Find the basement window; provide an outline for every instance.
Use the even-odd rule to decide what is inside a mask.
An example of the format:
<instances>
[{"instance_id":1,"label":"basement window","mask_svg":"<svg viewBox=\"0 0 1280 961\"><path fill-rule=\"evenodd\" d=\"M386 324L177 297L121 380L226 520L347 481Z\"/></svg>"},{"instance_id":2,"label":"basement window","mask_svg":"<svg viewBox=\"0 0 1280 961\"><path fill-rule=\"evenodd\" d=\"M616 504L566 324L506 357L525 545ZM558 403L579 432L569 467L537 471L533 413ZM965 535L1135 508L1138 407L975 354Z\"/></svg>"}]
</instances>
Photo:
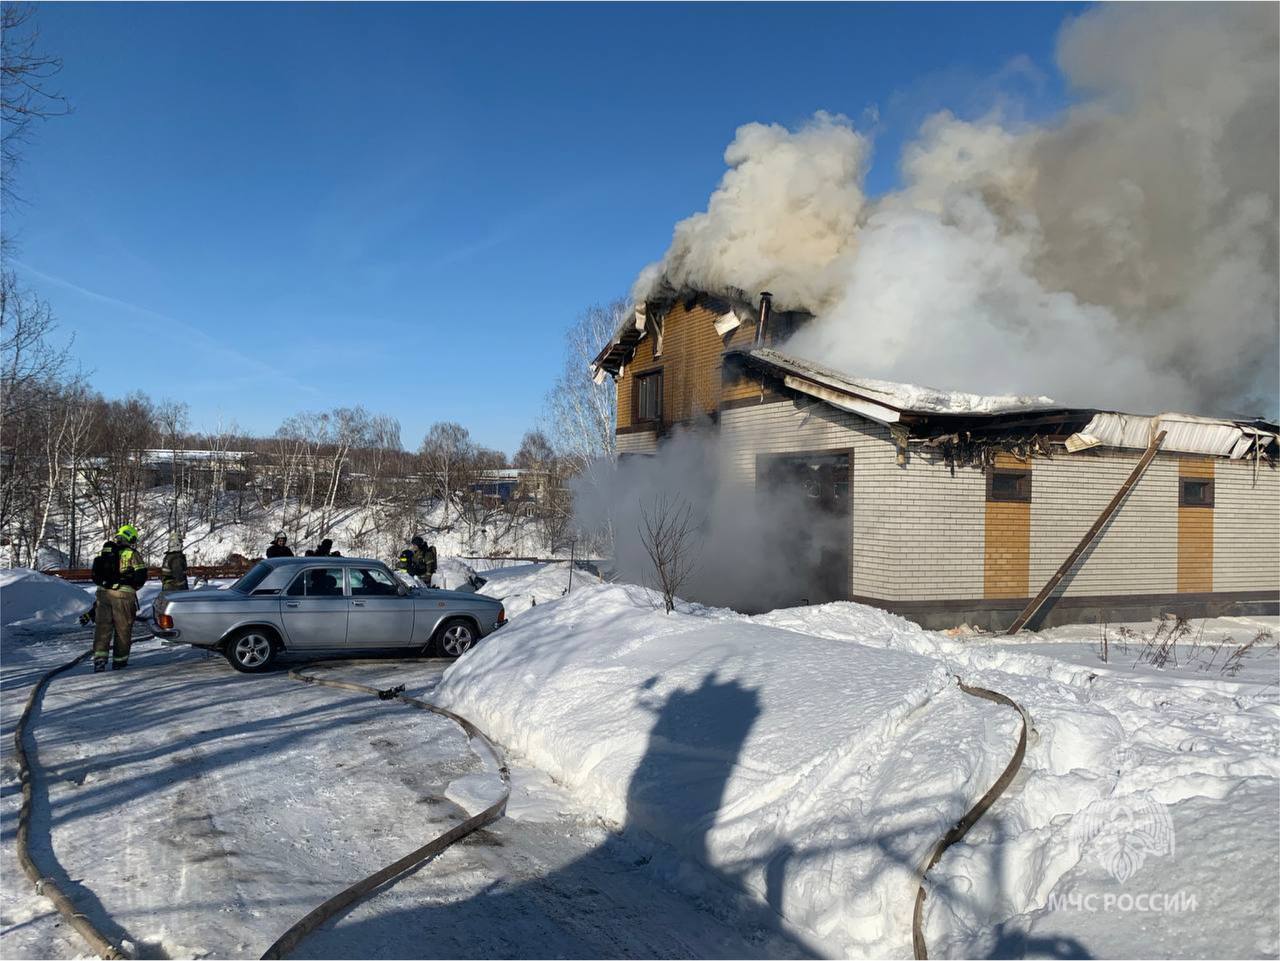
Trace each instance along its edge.
<instances>
[{"instance_id":1,"label":"basement window","mask_svg":"<svg viewBox=\"0 0 1280 961\"><path fill-rule=\"evenodd\" d=\"M660 422L662 415L662 391L663 387L662 370L635 376L635 423Z\"/></svg>"},{"instance_id":2,"label":"basement window","mask_svg":"<svg viewBox=\"0 0 1280 961\"><path fill-rule=\"evenodd\" d=\"M1030 502L1032 498L1031 470L1027 469L993 468L987 470L987 501Z\"/></svg>"},{"instance_id":3,"label":"basement window","mask_svg":"<svg viewBox=\"0 0 1280 961\"><path fill-rule=\"evenodd\" d=\"M1210 478L1182 477L1180 481L1179 507L1203 507L1212 508L1214 504L1214 480Z\"/></svg>"}]
</instances>

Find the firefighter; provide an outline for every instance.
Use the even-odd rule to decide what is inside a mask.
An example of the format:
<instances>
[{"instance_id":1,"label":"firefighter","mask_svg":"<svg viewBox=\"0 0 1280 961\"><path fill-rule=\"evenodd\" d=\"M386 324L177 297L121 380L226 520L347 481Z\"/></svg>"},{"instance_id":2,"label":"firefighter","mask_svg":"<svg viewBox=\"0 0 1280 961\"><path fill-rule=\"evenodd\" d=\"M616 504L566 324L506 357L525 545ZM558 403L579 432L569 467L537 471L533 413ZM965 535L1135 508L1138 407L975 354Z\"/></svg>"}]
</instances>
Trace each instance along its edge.
<instances>
[{"instance_id":1,"label":"firefighter","mask_svg":"<svg viewBox=\"0 0 1280 961\"><path fill-rule=\"evenodd\" d=\"M283 530L276 533L272 543L266 550L266 558L283 557L290 557L294 556L292 550L287 546L288 540L287 536Z\"/></svg>"},{"instance_id":2,"label":"firefighter","mask_svg":"<svg viewBox=\"0 0 1280 961\"><path fill-rule=\"evenodd\" d=\"M181 538L178 534L174 533L169 536L168 549L162 561L162 590L167 593L188 590L187 569L187 561L182 548Z\"/></svg>"},{"instance_id":3,"label":"firefighter","mask_svg":"<svg viewBox=\"0 0 1280 961\"><path fill-rule=\"evenodd\" d=\"M422 536L414 536L411 540L409 547L399 553L396 565L397 569L402 571L412 577L420 577L426 574L425 549L425 544Z\"/></svg>"},{"instance_id":4,"label":"firefighter","mask_svg":"<svg viewBox=\"0 0 1280 961\"><path fill-rule=\"evenodd\" d=\"M132 627L138 611L137 591L147 580L147 567L137 548L138 531L132 524L120 526L113 541L108 542L93 564L93 579L99 586L96 596L96 612L93 653L93 669L95 673L105 670L110 646L112 670L121 670L127 667L132 641Z\"/></svg>"},{"instance_id":5,"label":"firefighter","mask_svg":"<svg viewBox=\"0 0 1280 961\"><path fill-rule=\"evenodd\" d=\"M425 570L423 578L428 587L432 586L433 578L437 568L437 555L435 545L428 545L419 538L420 549L422 553L423 563Z\"/></svg>"}]
</instances>

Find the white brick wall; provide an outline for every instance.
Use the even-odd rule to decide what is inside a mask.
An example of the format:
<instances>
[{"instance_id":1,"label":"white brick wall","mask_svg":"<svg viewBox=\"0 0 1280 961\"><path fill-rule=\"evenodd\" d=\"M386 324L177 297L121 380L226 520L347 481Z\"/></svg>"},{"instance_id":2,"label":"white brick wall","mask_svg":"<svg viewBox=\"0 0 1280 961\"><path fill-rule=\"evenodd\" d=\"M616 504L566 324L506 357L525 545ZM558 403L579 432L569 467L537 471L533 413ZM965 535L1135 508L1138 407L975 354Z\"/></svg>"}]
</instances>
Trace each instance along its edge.
<instances>
[{"instance_id":1,"label":"white brick wall","mask_svg":"<svg viewBox=\"0 0 1280 961\"><path fill-rule=\"evenodd\" d=\"M1159 454L1083 559L1072 570L1054 595L1098 595L1176 592L1177 588L1178 535L1178 458ZM1103 450L1034 459L1032 480L1030 592L1038 591L1079 542L1143 455L1140 451Z\"/></svg>"},{"instance_id":2,"label":"white brick wall","mask_svg":"<svg viewBox=\"0 0 1280 961\"><path fill-rule=\"evenodd\" d=\"M1214 560L1214 591L1271 590L1280 593L1280 470L1262 463L1258 465L1255 479L1253 462L1221 460L1215 461Z\"/></svg>"},{"instance_id":3,"label":"white brick wall","mask_svg":"<svg viewBox=\"0 0 1280 961\"><path fill-rule=\"evenodd\" d=\"M723 411L720 424L730 475L754 485L757 454L853 448L851 556L853 594L891 600L980 599L984 592L985 472L977 468L950 469L913 445L906 467L897 466L895 448L885 427L821 404L787 401ZM1178 455L1160 454L1090 550L1056 592L1070 595L1163 594L1177 591L1178 509ZM1034 459L1029 591L1036 592L1069 554L1128 475L1142 452L1103 450ZM1280 590L1280 471L1261 464L1255 483L1252 463L1215 460L1214 591Z\"/></svg>"}]
</instances>

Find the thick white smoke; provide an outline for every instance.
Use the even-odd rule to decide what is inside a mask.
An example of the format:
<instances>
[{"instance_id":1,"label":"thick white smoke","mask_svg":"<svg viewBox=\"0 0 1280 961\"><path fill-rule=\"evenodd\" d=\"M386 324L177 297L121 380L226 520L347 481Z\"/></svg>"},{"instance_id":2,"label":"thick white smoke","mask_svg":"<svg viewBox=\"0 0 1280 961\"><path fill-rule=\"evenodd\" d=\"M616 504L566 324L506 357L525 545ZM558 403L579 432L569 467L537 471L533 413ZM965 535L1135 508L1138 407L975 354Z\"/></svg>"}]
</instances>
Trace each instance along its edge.
<instances>
[{"instance_id":1,"label":"thick white smoke","mask_svg":"<svg viewBox=\"0 0 1280 961\"><path fill-rule=\"evenodd\" d=\"M1048 394L1065 403L1149 412L1172 409L1209 414L1276 414L1280 333L1277 302L1279 14L1275 5L1127 5L1093 9L1065 27L1059 39L1058 64L1083 101L1050 123L1010 130L996 118L971 123L943 114L930 119L902 157L903 190L869 202L862 189L870 144L842 118L821 114L797 131L754 123L741 128L725 155L730 168L704 211L678 224L667 256L640 276L634 294L642 299L663 289L772 290L780 308L804 307L820 315L784 348L849 372L982 392Z\"/></svg>"}]
</instances>

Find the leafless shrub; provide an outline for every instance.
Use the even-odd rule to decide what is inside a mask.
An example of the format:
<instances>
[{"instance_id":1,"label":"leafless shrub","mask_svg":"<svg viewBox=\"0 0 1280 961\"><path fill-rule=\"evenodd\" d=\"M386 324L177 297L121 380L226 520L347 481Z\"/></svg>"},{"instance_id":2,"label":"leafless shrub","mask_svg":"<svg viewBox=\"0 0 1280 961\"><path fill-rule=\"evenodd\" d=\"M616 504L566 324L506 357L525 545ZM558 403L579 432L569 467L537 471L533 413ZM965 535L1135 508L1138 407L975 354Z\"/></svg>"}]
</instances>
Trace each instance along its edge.
<instances>
[{"instance_id":1,"label":"leafless shrub","mask_svg":"<svg viewBox=\"0 0 1280 961\"><path fill-rule=\"evenodd\" d=\"M665 492L657 495L649 505L641 504L640 539L652 565L652 586L662 594L665 611L670 614L674 607L674 601L681 587L695 568L697 551L696 534L699 524L694 518L692 504L678 495L670 495Z\"/></svg>"},{"instance_id":2,"label":"leafless shrub","mask_svg":"<svg viewBox=\"0 0 1280 961\"><path fill-rule=\"evenodd\" d=\"M1259 644L1264 644L1272 639L1272 633L1264 629L1259 631L1255 636L1246 643L1237 647L1229 656L1220 670L1221 675L1235 677L1242 668L1245 656Z\"/></svg>"},{"instance_id":3,"label":"leafless shrub","mask_svg":"<svg viewBox=\"0 0 1280 961\"><path fill-rule=\"evenodd\" d=\"M1143 662L1149 663L1158 669L1163 669L1168 666L1178 667L1177 644L1190 634L1191 628L1187 619L1179 615L1172 618L1167 617L1163 618L1153 635L1147 640L1134 665Z\"/></svg>"}]
</instances>

